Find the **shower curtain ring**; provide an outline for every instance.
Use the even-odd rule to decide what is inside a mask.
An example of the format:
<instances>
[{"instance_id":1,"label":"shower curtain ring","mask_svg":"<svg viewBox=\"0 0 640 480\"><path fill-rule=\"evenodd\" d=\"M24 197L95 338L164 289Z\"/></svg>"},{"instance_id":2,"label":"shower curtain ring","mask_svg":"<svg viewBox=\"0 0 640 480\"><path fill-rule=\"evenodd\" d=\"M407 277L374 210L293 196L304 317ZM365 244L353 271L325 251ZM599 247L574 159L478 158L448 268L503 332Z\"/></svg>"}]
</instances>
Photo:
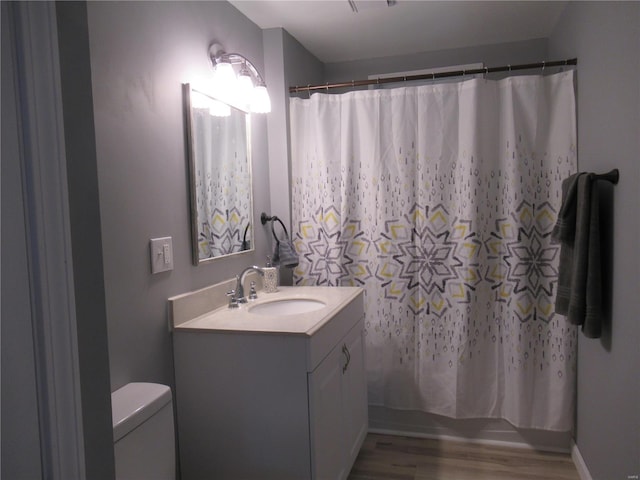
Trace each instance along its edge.
<instances>
[{"instance_id":1,"label":"shower curtain ring","mask_svg":"<svg viewBox=\"0 0 640 480\"><path fill-rule=\"evenodd\" d=\"M546 61L543 61L542 64L542 73L544 73L545 68L546 64Z\"/></svg>"},{"instance_id":2,"label":"shower curtain ring","mask_svg":"<svg viewBox=\"0 0 640 480\"><path fill-rule=\"evenodd\" d=\"M484 78L486 81L486 77L488 73L488 67L485 66L484 73Z\"/></svg>"},{"instance_id":3,"label":"shower curtain ring","mask_svg":"<svg viewBox=\"0 0 640 480\"><path fill-rule=\"evenodd\" d=\"M310 90L311 92L310 84L308 84L307 87L308 99L310 99Z\"/></svg>"}]
</instances>

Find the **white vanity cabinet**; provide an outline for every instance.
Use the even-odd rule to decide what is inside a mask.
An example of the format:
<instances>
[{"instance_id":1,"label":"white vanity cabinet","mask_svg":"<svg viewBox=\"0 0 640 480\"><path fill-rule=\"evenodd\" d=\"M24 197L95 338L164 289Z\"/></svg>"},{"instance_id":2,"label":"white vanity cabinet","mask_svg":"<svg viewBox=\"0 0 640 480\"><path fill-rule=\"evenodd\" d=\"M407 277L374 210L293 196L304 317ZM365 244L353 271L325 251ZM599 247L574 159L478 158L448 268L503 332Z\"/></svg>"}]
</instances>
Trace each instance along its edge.
<instances>
[{"instance_id":1,"label":"white vanity cabinet","mask_svg":"<svg viewBox=\"0 0 640 480\"><path fill-rule=\"evenodd\" d=\"M327 305L325 312L314 312L282 319L238 317L237 328L216 321L214 315L178 325L173 330L178 440L182 479L301 479L335 480L347 477L366 434L368 423L363 334L364 314L362 289L348 287L291 287L291 292L283 288L282 296L312 288L314 298L321 292ZM306 322L303 332L296 327Z\"/></svg>"},{"instance_id":2,"label":"white vanity cabinet","mask_svg":"<svg viewBox=\"0 0 640 480\"><path fill-rule=\"evenodd\" d=\"M346 479L357 456L367 431L366 388L364 369L363 325L359 322L317 367L309 376L310 424L313 478L322 479Z\"/></svg>"}]
</instances>

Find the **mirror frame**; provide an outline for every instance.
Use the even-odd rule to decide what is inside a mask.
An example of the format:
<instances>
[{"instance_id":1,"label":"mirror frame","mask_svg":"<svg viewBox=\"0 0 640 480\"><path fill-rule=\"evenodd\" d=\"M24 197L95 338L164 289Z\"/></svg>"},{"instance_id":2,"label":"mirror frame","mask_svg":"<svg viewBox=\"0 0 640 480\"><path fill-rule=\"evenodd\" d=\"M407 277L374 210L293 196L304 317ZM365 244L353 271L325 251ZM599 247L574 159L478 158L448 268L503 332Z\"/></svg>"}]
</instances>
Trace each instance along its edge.
<instances>
[{"instance_id":1,"label":"mirror frame","mask_svg":"<svg viewBox=\"0 0 640 480\"><path fill-rule=\"evenodd\" d=\"M195 91L214 100L220 101L212 95L201 90L186 82L183 86L183 93L186 129L186 137L189 183L191 234L192 264L196 266L237 255L255 252L254 218L253 183L251 137L251 125L249 112L235 106L229 105L231 109L237 110L245 115L246 127L247 166L250 180L249 216L250 238L249 236L250 249L234 252L208 258L199 258L199 237L196 183L196 171L193 135L194 122L191 98L191 92Z\"/></svg>"}]
</instances>

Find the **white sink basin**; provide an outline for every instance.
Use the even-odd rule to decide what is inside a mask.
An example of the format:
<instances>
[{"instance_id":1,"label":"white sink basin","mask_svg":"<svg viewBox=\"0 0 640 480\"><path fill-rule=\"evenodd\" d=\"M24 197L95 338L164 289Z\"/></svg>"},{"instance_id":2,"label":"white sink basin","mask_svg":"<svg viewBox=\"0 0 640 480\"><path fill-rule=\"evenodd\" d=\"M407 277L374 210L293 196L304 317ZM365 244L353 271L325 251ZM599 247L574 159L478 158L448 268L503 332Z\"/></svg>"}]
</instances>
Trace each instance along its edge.
<instances>
[{"instance_id":1,"label":"white sink basin","mask_svg":"<svg viewBox=\"0 0 640 480\"><path fill-rule=\"evenodd\" d=\"M249 312L254 314L265 315L292 315L310 312L324 308L327 305L321 301L313 299L303 299L298 298L294 299L283 299L262 303L249 307Z\"/></svg>"}]
</instances>

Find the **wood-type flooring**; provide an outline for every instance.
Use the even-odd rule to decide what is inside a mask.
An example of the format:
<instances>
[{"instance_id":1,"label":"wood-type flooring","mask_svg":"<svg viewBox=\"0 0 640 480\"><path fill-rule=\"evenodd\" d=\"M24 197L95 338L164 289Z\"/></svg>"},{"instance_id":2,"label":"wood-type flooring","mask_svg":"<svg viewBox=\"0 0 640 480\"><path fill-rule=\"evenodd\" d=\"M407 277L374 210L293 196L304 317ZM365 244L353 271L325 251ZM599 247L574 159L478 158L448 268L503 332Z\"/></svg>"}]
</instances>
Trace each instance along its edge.
<instances>
[{"instance_id":1,"label":"wood-type flooring","mask_svg":"<svg viewBox=\"0 0 640 480\"><path fill-rule=\"evenodd\" d=\"M429 439L375 434L369 433L347 480L375 480L379 479L392 480L581 480L569 454L538 451L530 449L435 439Z\"/></svg>"}]
</instances>

